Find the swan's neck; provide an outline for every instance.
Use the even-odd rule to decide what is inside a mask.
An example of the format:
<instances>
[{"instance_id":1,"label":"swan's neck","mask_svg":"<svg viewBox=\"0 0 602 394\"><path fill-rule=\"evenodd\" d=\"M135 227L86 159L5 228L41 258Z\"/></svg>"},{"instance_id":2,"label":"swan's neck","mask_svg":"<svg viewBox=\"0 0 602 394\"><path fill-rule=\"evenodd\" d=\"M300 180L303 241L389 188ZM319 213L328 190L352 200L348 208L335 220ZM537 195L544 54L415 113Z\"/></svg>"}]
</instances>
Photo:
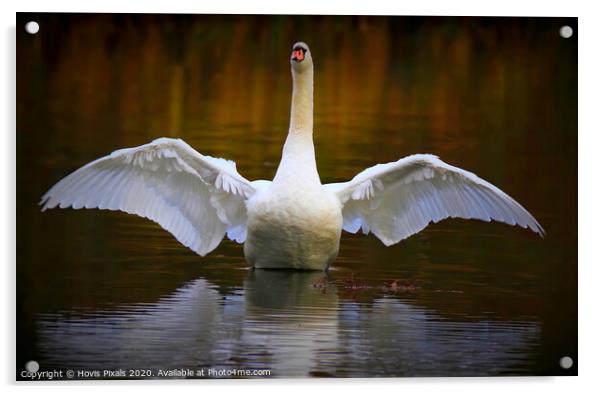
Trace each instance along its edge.
<instances>
[{"instance_id":1,"label":"swan's neck","mask_svg":"<svg viewBox=\"0 0 602 394\"><path fill-rule=\"evenodd\" d=\"M289 183L293 179L306 183L320 183L319 177L316 166L313 139L313 66L301 72L293 73L293 90L291 106L291 115L288 135L283 150L282 158L273 182L285 181Z\"/></svg>"},{"instance_id":2,"label":"swan's neck","mask_svg":"<svg viewBox=\"0 0 602 394\"><path fill-rule=\"evenodd\" d=\"M293 88L291 108L291 115L289 129L289 135L301 133L311 135L313 131L313 67L298 73L293 72Z\"/></svg>"}]
</instances>

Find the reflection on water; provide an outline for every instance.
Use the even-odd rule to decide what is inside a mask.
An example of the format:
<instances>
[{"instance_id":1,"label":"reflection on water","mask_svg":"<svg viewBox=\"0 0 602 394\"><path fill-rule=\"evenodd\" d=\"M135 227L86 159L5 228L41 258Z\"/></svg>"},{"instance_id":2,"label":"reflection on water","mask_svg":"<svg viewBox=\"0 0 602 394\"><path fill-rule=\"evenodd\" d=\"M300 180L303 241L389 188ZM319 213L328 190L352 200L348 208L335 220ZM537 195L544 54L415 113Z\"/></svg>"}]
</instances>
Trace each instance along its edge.
<instances>
[{"instance_id":1,"label":"reflection on water","mask_svg":"<svg viewBox=\"0 0 602 394\"><path fill-rule=\"evenodd\" d=\"M17 369L33 358L44 368L167 368L236 366L243 368L270 368L278 376L407 376L509 374L577 374L559 369L558 359L569 354L577 362L576 114L576 18L436 18L107 15L18 15L18 25L34 19L41 24L40 34L31 35L17 29ZM119 148L140 145L160 136L180 137L203 153L235 160L240 173L250 179L272 179L279 160L289 115L291 86L288 57L291 44L301 39L310 44L315 64L315 139L318 167L323 182L345 181L366 167L414 153L431 153L486 178L513 196L533 214L548 232L544 240L526 231L501 224L451 220L437 224L389 249L371 236L343 234L340 254L327 281L319 274L248 271L241 246L226 240L205 259L195 255L154 223L118 212L55 210L41 214L37 202L48 187L79 166ZM384 282L399 279L417 291L393 292L382 288ZM559 26L573 25L573 39L559 38ZM357 289L344 286L348 281L362 283Z\"/></svg>"},{"instance_id":2,"label":"reflection on water","mask_svg":"<svg viewBox=\"0 0 602 394\"><path fill-rule=\"evenodd\" d=\"M242 290L224 297L205 279L194 280L155 303L118 306L111 310L94 311L76 310L40 315L38 321L40 354L46 366L76 369L91 369L148 368L152 369L201 368L269 368L276 377L321 376L406 376L444 374L458 375L469 374L488 375L515 371L516 366L524 362L540 335L538 323L533 322L484 320L476 322L460 322L444 319L434 311L415 305L411 301L385 296L368 305L339 299L335 289L328 288L324 291L313 286L324 274L320 273L257 271L249 271Z\"/></svg>"}]
</instances>

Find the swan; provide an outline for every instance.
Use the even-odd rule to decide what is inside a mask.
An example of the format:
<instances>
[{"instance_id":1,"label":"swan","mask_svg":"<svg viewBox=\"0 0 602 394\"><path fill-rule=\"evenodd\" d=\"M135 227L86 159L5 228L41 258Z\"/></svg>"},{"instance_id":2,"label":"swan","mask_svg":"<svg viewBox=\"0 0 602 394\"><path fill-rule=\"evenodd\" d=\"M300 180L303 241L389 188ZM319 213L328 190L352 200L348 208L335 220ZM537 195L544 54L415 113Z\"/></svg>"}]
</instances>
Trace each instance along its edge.
<instances>
[{"instance_id":1,"label":"swan","mask_svg":"<svg viewBox=\"0 0 602 394\"><path fill-rule=\"evenodd\" d=\"M203 257L216 248L225 236L238 243L244 243L244 258L255 268L283 268L317 270L327 270L337 256L342 231L372 233L388 247L422 230L430 223L435 223L447 218L493 220L530 229L543 237L545 232L532 215L511 197L495 186L467 171L450 165L431 154L415 154L390 163L376 165L366 169L347 182L322 184L317 170L313 141L313 59L307 43L299 42L294 44L290 60L293 84L289 131L274 179L249 181L239 174L234 162L201 154L180 139L160 138L141 146L119 150L87 164L56 183L41 199L42 211L56 207L91 208L118 210L150 219L172 234L177 240Z\"/></svg>"}]
</instances>

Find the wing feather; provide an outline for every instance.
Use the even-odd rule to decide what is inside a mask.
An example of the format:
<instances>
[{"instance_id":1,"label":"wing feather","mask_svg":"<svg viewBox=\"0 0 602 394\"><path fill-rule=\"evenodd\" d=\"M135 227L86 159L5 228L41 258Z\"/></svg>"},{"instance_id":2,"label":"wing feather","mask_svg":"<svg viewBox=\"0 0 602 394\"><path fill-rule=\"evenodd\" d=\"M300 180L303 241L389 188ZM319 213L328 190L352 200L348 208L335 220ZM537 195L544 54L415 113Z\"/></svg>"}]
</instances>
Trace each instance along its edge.
<instances>
[{"instance_id":1,"label":"wing feather","mask_svg":"<svg viewBox=\"0 0 602 394\"><path fill-rule=\"evenodd\" d=\"M323 185L325 188L337 196L343 205L343 228L347 231L355 233L361 229L365 233L373 232L385 245L394 244L422 230L431 222L435 223L447 218L479 219L485 221L493 220L530 229L541 236L545 234L544 230L528 211L500 189L469 172L445 163L433 155L413 155L395 162L373 166L361 172L349 182Z\"/></svg>"},{"instance_id":2,"label":"wing feather","mask_svg":"<svg viewBox=\"0 0 602 394\"><path fill-rule=\"evenodd\" d=\"M177 240L200 255L205 255L216 247L227 233L230 238L243 243L246 236L246 213L245 200L255 193L256 186L238 174L234 162L202 155L179 139L160 138L148 144L133 148L121 149L86 165L59 181L41 198L42 211L53 208L94 208L123 211L153 220L175 236Z\"/></svg>"}]
</instances>

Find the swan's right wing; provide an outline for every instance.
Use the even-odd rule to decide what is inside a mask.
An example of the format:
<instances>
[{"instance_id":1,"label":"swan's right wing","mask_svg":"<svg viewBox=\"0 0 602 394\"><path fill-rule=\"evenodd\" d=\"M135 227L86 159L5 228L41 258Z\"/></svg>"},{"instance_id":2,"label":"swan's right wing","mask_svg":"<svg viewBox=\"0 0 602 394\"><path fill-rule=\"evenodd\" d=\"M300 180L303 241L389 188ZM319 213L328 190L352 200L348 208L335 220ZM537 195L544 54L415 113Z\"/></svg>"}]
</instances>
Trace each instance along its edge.
<instances>
[{"instance_id":1,"label":"swan's right wing","mask_svg":"<svg viewBox=\"0 0 602 394\"><path fill-rule=\"evenodd\" d=\"M243 243L246 236L246 213L245 200L255 193L257 187L237 173L234 162L202 155L180 139L160 138L148 144L133 148L118 150L109 155L94 161L77 170L54 185L41 199L42 210L56 207L65 208L71 206L75 209L92 208L119 210L151 219L175 236L177 240L202 256L215 249L227 232L229 238Z\"/></svg>"},{"instance_id":2,"label":"swan's right wing","mask_svg":"<svg viewBox=\"0 0 602 394\"><path fill-rule=\"evenodd\" d=\"M355 233L361 229L366 234L373 232L385 245L392 245L422 230L431 222L435 223L446 218L455 218L478 219L485 221L494 220L527 228L543 236L544 230L535 219L517 202L497 187L471 173L443 162L435 156L419 154L410 156L391 163L376 165L361 172L348 182L324 185L325 188L336 195L343 206L343 228L347 231Z\"/></svg>"}]
</instances>

